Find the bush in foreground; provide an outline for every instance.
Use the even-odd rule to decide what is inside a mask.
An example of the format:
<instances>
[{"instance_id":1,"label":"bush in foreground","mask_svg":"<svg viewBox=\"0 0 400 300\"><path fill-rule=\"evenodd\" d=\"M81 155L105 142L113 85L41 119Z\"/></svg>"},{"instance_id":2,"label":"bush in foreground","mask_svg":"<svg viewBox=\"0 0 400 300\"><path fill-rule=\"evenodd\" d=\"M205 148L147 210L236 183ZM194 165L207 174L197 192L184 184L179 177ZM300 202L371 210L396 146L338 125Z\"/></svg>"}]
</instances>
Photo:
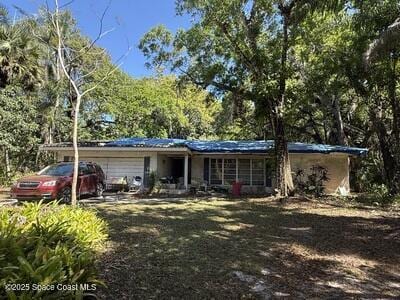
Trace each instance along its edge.
<instances>
[{"instance_id":1,"label":"bush in foreground","mask_svg":"<svg viewBox=\"0 0 400 300\"><path fill-rule=\"evenodd\" d=\"M7 297L11 299L41 299L45 298L60 299L81 298L84 293L81 289L71 290L75 285L84 284L102 284L97 279L94 264L97 254L101 249L107 237L105 222L96 216L94 212L86 209L76 208L55 203L44 204L40 203L27 203L20 207L11 208L0 210L0 298Z\"/></svg>"}]
</instances>

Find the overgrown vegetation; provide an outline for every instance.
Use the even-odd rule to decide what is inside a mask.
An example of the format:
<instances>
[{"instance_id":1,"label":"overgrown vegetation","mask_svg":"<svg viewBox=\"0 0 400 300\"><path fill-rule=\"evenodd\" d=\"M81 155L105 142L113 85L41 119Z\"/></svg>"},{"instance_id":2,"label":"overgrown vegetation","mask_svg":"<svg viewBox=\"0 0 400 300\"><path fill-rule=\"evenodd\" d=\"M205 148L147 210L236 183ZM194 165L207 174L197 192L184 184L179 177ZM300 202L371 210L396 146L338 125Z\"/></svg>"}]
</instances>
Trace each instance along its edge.
<instances>
[{"instance_id":1,"label":"overgrown vegetation","mask_svg":"<svg viewBox=\"0 0 400 300\"><path fill-rule=\"evenodd\" d=\"M296 190L299 194L311 194L318 197L324 195L324 187L325 183L329 180L328 173L326 168L318 165L313 165L315 166L310 167L310 170L297 169L295 172L295 175L293 179Z\"/></svg>"},{"instance_id":2,"label":"overgrown vegetation","mask_svg":"<svg viewBox=\"0 0 400 300\"><path fill-rule=\"evenodd\" d=\"M380 1L372 0L317 1L275 0L255 1L225 0L191 1L179 0L176 7L177 13L193 16L191 27L172 32L163 26L157 26L144 35L139 47L148 58L148 65L157 70L157 76L139 79L132 77L120 70L114 73L97 89L85 97L79 123L80 140L94 139L99 140L130 136L224 139L276 139L280 145L276 152L276 170L288 165L285 159L285 141L295 141L364 147L369 148L369 157L353 164L352 185L358 191L365 192L375 185L385 185L390 195L398 195L400 188L400 176L399 33L400 8L397 0ZM60 69L60 64L54 49L56 40L47 9L41 9L33 16L10 18L6 10L2 8L0 22L0 96L3 109L0 109L0 184L8 184L14 173L31 171L41 162L45 163L52 158L37 154L38 144L71 141L71 123L76 98ZM82 86L90 86L99 81L114 66L102 47L94 46L92 50L79 58L79 63L71 65L71 73L84 74L100 61L101 67L83 79ZM71 12L64 10L59 13L66 47L74 52L90 40L77 26ZM174 75L164 76L162 70L172 71ZM21 119L22 113L30 118ZM277 172L275 181L280 181Z\"/></svg>"},{"instance_id":3,"label":"overgrown vegetation","mask_svg":"<svg viewBox=\"0 0 400 300\"><path fill-rule=\"evenodd\" d=\"M58 43L51 12L44 8L39 10L36 16L23 16L19 19L10 19L8 12L0 7L0 181L0 186L10 184L15 174L36 171L38 167L52 161L52 157L38 151L39 144L72 141L72 126L76 97L60 65L60 60L55 49ZM139 79L131 77L119 69L110 74L115 67L104 48L93 46L71 62L68 69L71 74L86 74L78 83L85 88L90 88L108 74L107 80L83 98L79 122L79 140L106 140L128 136L199 138L216 139L216 118L222 114L220 103L208 92L192 84L181 84L173 75ZM77 27L76 22L68 10L60 11L59 20L65 39L63 43L68 51L76 53L91 41Z\"/></svg>"},{"instance_id":4,"label":"overgrown vegetation","mask_svg":"<svg viewBox=\"0 0 400 300\"><path fill-rule=\"evenodd\" d=\"M25 203L22 207L8 208L2 208L0 212L0 298L39 299L51 298L56 299L73 299L81 297L85 292L81 290L59 290L56 285L91 284L103 284L98 279L96 269L94 265L97 254L104 247L104 243L107 237L107 225L90 210L61 205L55 202L46 204L41 203ZM29 285L31 289L15 291L5 288L7 284L14 284ZM34 284L41 285L42 289L35 290L32 288ZM45 288L54 285L53 289L45 290Z\"/></svg>"},{"instance_id":5,"label":"overgrown vegetation","mask_svg":"<svg viewBox=\"0 0 400 300\"><path fill-rule=\"evenodd\" d=\"M365 147L370 149L368 164L372 161L375 167L367 173L369 185L377 178L388 187L389 193L393 195L398 193L400 163L399 104L399 22L400 6L397 0L381 1L321 1L271 0L261 1L215 0L200 1L178 0L177 13L193 16L191 27L173 33L163 26L154 27L141 40L141 49L148 58L149 64L156 68L165 67L178 74L181 80L199 84L222 96L224 107L228 107L237 118L235 123L227 123L226 132L231 136L265 138L274 138L280 146L276 151L277 181L285 159L285 140ZM355 167L363 168L364 161Z\"/></svg>"}]
</instances>

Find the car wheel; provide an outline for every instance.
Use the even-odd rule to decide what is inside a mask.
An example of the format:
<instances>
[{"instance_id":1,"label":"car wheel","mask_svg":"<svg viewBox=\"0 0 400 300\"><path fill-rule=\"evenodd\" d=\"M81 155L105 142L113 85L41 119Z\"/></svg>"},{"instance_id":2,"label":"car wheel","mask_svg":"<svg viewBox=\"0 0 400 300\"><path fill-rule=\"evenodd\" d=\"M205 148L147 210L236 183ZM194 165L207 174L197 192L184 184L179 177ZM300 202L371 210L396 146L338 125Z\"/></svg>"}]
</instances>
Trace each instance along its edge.
<instances>
[{"instance_id":1,"label":"car wheel","mask_svg":"<svg viewBox=\"0 0 400 300\"><path fill-rule=\"evenodd\" d=\"M70 187L66 187L62 189L58 196L58 200L64 203L70 203L71 201L71 189Z\"/></svg>"},{"instance_id":2,"label":"car wheel","mask_svg":"<svg viewBox=\"0 0 400 300\"><path fill-rule=\"evenodd\" d=\"M100 183L97 183L96 188L95 196L98 197L102 197L104 191L104 187L102 183L98 182Z\"/></svg>"}]
</instances>

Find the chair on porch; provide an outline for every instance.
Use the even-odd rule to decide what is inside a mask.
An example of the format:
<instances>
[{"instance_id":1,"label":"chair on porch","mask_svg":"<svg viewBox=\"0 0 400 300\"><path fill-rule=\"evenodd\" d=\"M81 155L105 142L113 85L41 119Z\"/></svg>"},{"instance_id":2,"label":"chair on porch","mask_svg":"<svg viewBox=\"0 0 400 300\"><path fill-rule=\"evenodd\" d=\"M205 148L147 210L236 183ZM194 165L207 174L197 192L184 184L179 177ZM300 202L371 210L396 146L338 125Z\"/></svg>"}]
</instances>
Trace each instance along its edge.
<instances>
[{"instance_id":1,"label":"chair on porch","mask_svg":"<svg viewBox=\"0 0 400 300\"><path fill-rule=\"evenodd\" d=\"M184 177L180 177L178 178L177 189L183 189L185 188L184 183Z\"/></svg>"},{"instance_id":2,"label":"chair on porch","mask_svg":"<svg viewBox=\"0 0 400 300\"><path fill-rule=\"evenodd\" d=\"M198 178L192 178L191 181L191 187L195 188L197 192L198 191L202 191L207 192L208 188L208 182L205 180Z\"/></svg>"}]
</instances>

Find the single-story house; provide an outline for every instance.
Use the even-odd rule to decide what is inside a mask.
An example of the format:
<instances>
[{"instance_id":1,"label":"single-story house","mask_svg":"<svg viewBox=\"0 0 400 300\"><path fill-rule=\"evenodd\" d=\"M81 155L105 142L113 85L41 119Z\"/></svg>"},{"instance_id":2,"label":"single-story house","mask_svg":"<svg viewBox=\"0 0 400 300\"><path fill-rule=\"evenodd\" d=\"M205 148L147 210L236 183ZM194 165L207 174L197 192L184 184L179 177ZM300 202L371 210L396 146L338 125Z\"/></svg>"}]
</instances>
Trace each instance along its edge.
<instances>
[{"instance_id":1,"label":"single-story house","mask_svg":"<svg viewBox=\"0 0 400 300\"><path fill-rule=\"evenodd\" d=\"M79 144L80 159L98 163L103 169L107 178L127 176L128 179L140 175L144 180L145 186L149 181L150 172L154 172L160 177L170 177L181 180L183 189L188 189L192 183L201 181L210 186L229 186L236 181L242 182L244 192L270 192L274 186L274 173L273 169L274 141L209 141L174 139L142 138L126 138L113 141L101 142L83 142ZM329 179L325 184L325 192L329 194L338 193L346 193L350 192L349 177L349 158L367 154L367 149L350 147L300 143L288 143L289 154L292 171L302 169L307 173L312 166L321 166L327 170ZM58 143L54 144L41 145L41 150L54 152L59 161L71 161L73 157L72 143Z\"/></svg>"}]
</instances>

